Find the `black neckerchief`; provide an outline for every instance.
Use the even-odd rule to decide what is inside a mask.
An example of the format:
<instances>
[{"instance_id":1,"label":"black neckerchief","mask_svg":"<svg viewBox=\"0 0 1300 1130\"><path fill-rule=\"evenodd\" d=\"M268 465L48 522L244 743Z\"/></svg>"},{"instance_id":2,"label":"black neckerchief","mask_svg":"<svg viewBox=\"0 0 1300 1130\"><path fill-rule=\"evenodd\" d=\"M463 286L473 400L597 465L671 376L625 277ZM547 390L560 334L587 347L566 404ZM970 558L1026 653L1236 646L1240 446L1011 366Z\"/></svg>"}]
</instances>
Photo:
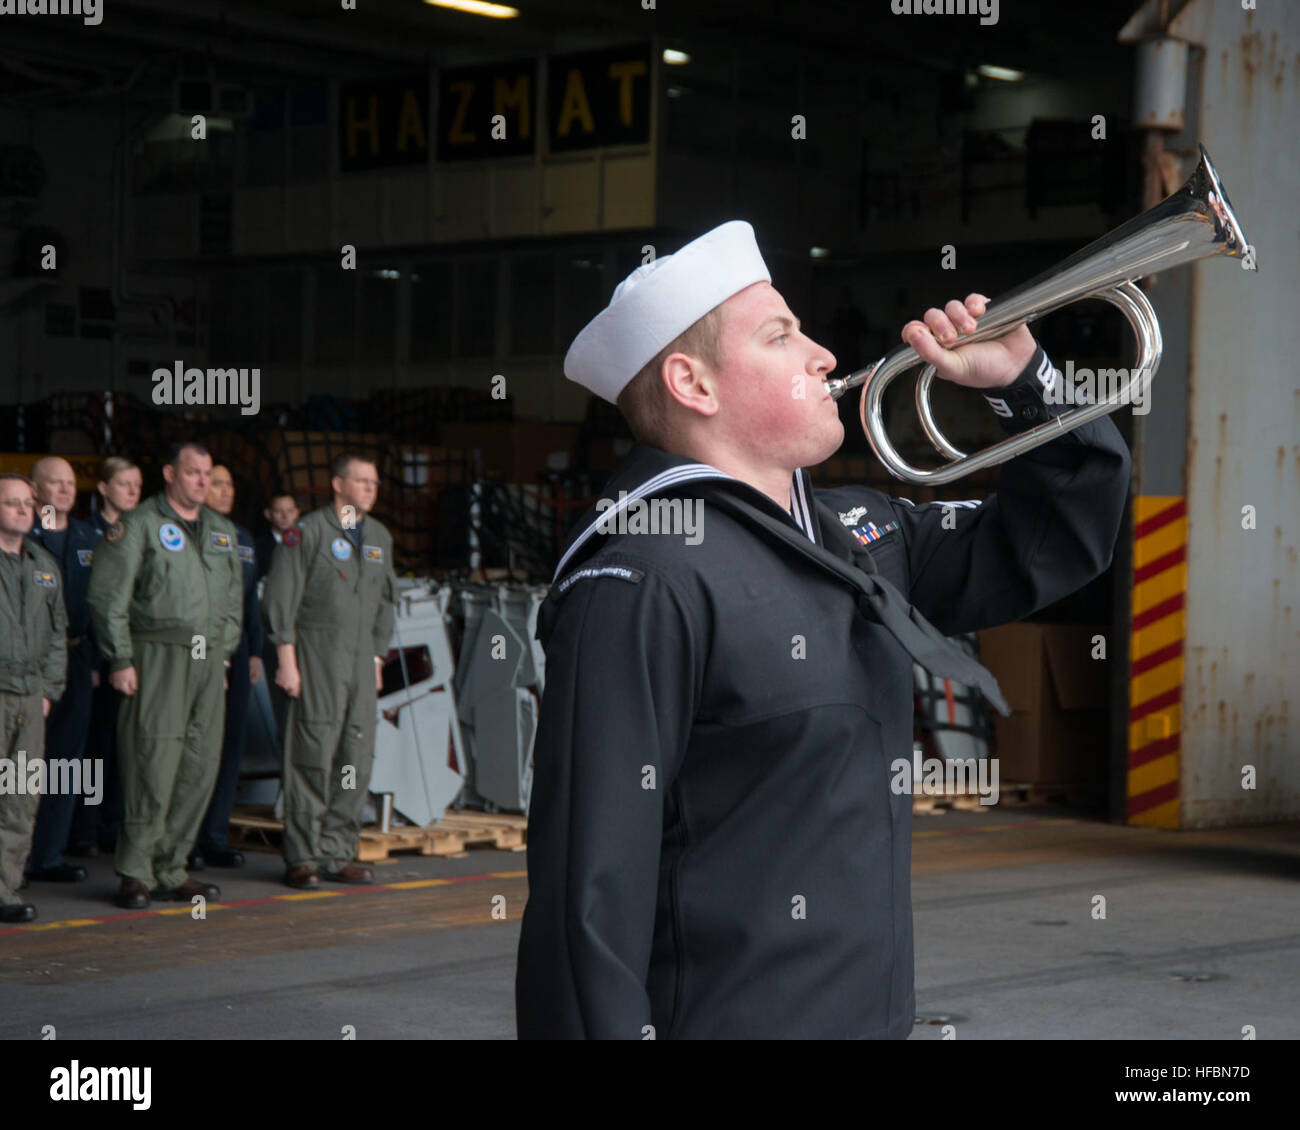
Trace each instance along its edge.
<instances>
[{"instance_id":1,"label":"black neckerchief","mask_svg":"<svg viewBox=\"0 0 1300 1130\"><path fill-rule=\"evenodd\" d=\"M941 634L876 567L869 553L856 553L840 523L828 520L820 523L826 546L815 545L805 534L724 488L709 491L712 503L794 549L858 591L872 617L882 624L918 664L937 676L978 688L987 700L1005 716L1011 713L992 674Z\"/></svg>"}]
</instances>

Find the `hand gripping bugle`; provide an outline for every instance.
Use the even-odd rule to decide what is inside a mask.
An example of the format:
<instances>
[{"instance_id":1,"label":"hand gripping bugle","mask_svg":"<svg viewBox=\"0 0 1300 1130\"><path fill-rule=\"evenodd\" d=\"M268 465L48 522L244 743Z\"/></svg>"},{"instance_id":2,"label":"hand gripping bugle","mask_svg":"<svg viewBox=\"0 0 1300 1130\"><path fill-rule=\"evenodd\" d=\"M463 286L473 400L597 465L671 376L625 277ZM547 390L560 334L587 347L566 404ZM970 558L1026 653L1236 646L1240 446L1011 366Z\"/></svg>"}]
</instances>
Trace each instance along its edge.
<instances>
[{"instance_id":1,"label":"hand gripping bugle","mask_svg":"<svg viewBox=\"0 0 1300 1130\"><path fill-rule=\"evenodd\" d=\"M886 435L881 406L886 387L898 376L921 362L913 348L902 344L872 364L842 379L827 380L828 391L836 400L851 388L864 385L859 412L863 429L877 457L897 479L937 486L1015 457L1130 402L1130 392L1140 380L1151 381L1161 360L1162 338L1155 310L1133 280L1211 256L1245 257L1250 247L1205 148L1201 146L1198 166L1182 187L1157 205L1110 232L1038 276L990 302L974 333L959 336L950 348L996 337L1025 322L1086 297L1108 301L1123 312L1137 336L1139 360L1124 384L1110 399L1079 407L970 456L954 447L937 427L928 398L935 367L927 364L916 384L916 406L925 435L949 463L935 470L918 469L902 459ZM1242 266L1256 271L1252 253Z\"/></svg>"}]
</instances>

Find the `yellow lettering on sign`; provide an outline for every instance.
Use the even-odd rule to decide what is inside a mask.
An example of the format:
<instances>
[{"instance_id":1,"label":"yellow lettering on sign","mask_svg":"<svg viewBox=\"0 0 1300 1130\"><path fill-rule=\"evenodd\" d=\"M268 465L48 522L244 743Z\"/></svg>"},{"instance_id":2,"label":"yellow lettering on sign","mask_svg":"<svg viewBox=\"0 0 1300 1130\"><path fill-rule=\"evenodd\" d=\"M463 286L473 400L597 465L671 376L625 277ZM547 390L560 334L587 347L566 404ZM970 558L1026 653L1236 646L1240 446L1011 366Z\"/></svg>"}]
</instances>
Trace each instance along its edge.
<instances>
[{"instance_id":1,"label":"yellow lettering on sign","mask_svg":"<svg viewBox=\"0 0 1300 1130\"><path fill-rule=\"evenodd\" d=\"M633 123L633 83L636 78L645 77L647 72L646 63L642 60L610 64L609 77L619 83L619 117L623 126L630 127Z\"/></svg>"},{"instance_id":2,"label":"yellow lettering on sign","mask_svg":"<svg viewBox=\"0 0 1300 1130\"><path fill-rule=\"evenodd\" d=\"M404 93L399 118L397 136L397 151L407 151L409 140L414 137L417 149L424 150L426 146L425 129L415 91L407 89Z\"/></svg>"},{"instance_id":3,"label":"yellow lettering on sign","mask_svg":"<svg viewBox=\"0 0 1300 1130\"><path fill-rule=\"evenodd\" d=\"M348 95L345 116L347 135L347 151L350 158L357 157L357 134L363 130L369 134L370 144L370 152L372 156L379 154L379 143L378 96L372 93L368 98L368 112L365 121L357 118L357 98L353 95Z\"/></svg>"},{"instance_id":4,"label":"yellow lettering on sign","mask_svg":"<svg viewBox=\"0 0 1300 1130\"><path fill-rule=\"evenodd\" d=\"M476 134L472 131L465 129L465 120L474 91L475 86L474 82L454 82L449 84L449 90L460 95L460 100L449 133L449 141L453 144L473 144L476 140Z\"/></svg>"},{"instance_id":5,"label":"yellow lettering on sign","mask_svg":"<svg viewBox=\"0 0 1300 1130\"><path fill-rule=\"evenodd\" d=\"M531 136L531 89L530 76L525 74L518 77L512 87L505 78L499 76L494 79L493 102L494 114L503 114L509 109L518 110L518 137L527 138Z\"/></svg>"},{"instance_id":6,"label":"yellow lettering on sign","mask_svg":"<svg viewBox=\"0 0 1300 1130\"><path fill-rule=\"evenodd\" d=\"M571 121L580 119L584 133L595 133L595 125L580 71L576 69L570 69L566 82L556 134L562 137L569 135Z\"/></svg>"}]
</instances>

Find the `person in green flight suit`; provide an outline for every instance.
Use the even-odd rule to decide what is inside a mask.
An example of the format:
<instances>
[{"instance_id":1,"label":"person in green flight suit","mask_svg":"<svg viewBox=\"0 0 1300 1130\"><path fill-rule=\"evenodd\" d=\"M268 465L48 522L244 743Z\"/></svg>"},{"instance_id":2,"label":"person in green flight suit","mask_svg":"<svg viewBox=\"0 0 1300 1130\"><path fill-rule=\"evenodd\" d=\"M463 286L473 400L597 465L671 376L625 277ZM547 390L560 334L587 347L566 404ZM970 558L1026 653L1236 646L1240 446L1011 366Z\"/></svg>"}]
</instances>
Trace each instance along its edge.
<instances>
[{"instance_id":1,"label":"person in green flight suit","mask_svg":"<svg viewBox=\"0 0 1300 1130\"><path fill-rule=\"evenodd\" d=\"M196 896L220 898L219 888L187 877L186 862L211 796L219 766L223 735L225 670L240 641L244 590L235 528L230 521L203 505L212 471L212 457L199 443L173 444L163 468L164 489L122 516L106 530L95 553L88 598L96 642L108 661L110 684L124 695L117 732L124 814L114 865L122 880L116 902L132 910L148 906L151 898L189 900Z\"/></svg>"},{"instance_id":2,"label":"person in green flight suit","mask_svg":"<svg viewBox=\"0 0 1300 1130\"><path fill-rule=\"evenodd\" d=\"M36 908L19 897L40 799L40 786L31 788L33 769L44 769L45 718L64 691L67 665L66 618L60 569L52 556L25 536L33 525L34 503L31 483L24 475L0 472L0 923L22 923L36 920Z\"/></svg>"},{"instance_id":3,"label":"person in green flight suit","mask_svg":"<svg viewBox=\"0 0 1300 1130\"><path fill-rule=\"evenodd\" d=\"M276 682L290 698L283 767L285 883L299 889L314 888L323 877L337 882L372 883L373 872L355 861L362 812L373 764L377 696L395 617L391 535L369 512L378 494L377 465L357 455L343 454L331 463L333 501L303 518L300 528L287 530L275 549L263 596L263 612L269 639L277 648Z\"/></svg>"}]
</instances>

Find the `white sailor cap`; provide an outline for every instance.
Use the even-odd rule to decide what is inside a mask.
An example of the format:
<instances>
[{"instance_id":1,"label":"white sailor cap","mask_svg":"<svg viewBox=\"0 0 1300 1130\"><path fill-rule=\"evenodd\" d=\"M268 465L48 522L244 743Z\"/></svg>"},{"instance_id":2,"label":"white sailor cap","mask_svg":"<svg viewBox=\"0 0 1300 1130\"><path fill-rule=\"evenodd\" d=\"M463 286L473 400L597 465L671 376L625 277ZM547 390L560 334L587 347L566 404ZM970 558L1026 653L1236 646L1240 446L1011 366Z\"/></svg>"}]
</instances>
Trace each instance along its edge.
<instances>
[{"instance_id":1,"label":"white sailor cap","mask_svg":"<svg viewBox=\"0 0 1300 1130\"><path fill-rule=\"evenodd\" d=\"M609 304L577 334L564 360L564 375L612 403L645 365L685 330L728 298L756 282L772 280L758 248L752 226L746 221L728 221L690 242L676 253L660 256L632 271L615 289Z\"/></svg>"}]
</instances>

